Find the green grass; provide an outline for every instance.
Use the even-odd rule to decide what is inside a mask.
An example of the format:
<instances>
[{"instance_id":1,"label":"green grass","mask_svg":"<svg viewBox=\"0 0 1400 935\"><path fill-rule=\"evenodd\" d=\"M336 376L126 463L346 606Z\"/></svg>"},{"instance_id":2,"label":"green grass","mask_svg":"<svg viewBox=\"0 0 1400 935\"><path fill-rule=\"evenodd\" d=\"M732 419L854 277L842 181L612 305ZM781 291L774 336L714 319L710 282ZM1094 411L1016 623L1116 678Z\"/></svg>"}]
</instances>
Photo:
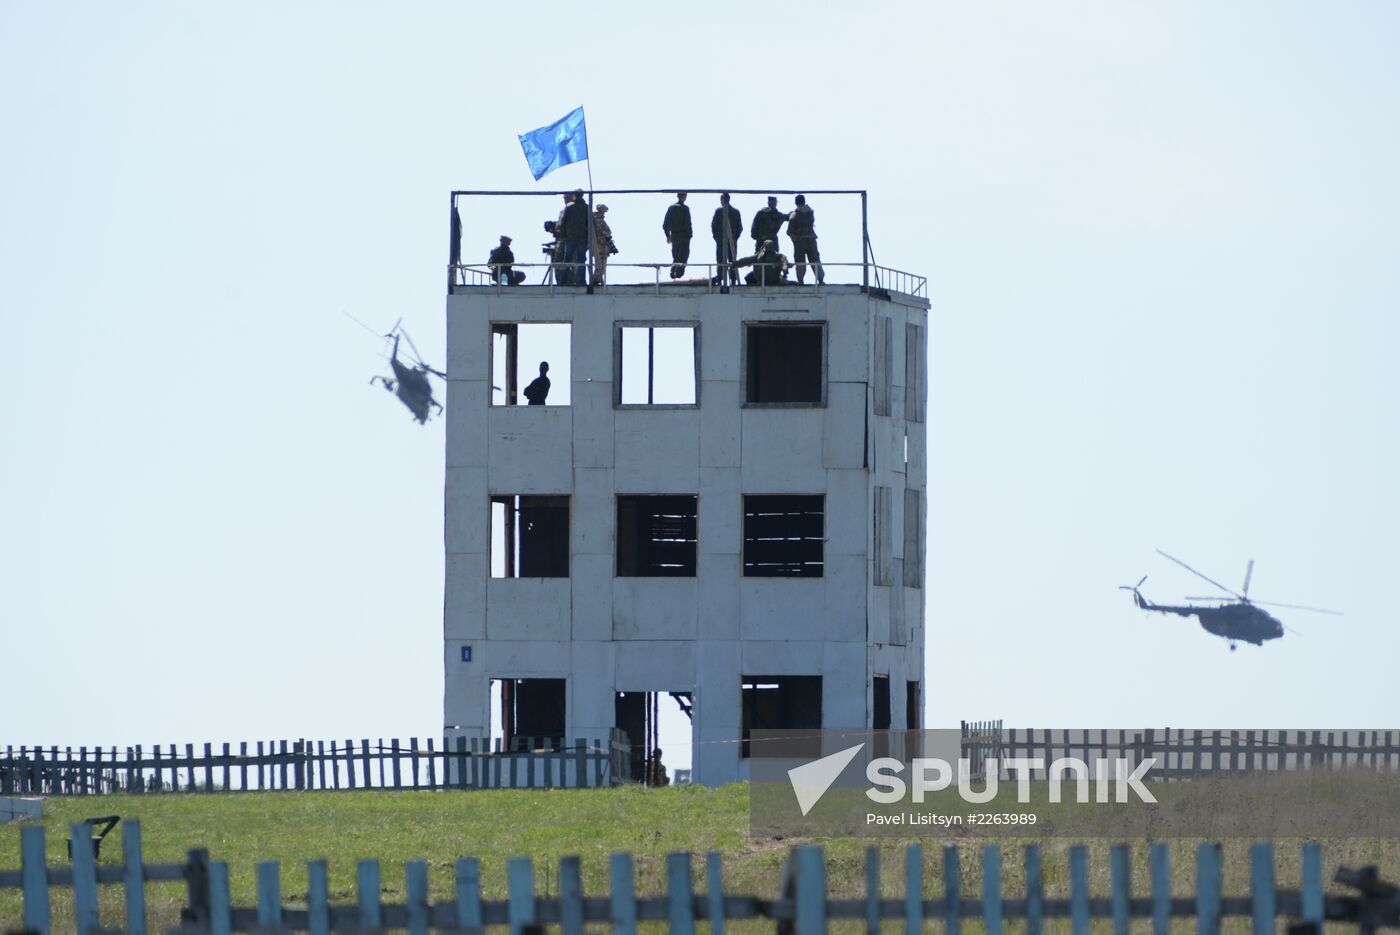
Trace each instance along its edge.
<instances>
[{"instance_id":1,"label":"green grass","mask_svg":"<svg viewBox=\"0 0 1400 935\"><path fill-rule=\"evenodd\" d=\"M235 906L253 906L256 862L281 861L284 904L304 900L307 860L327 860L333 902L354 902L355 862L366 857L380 860L385 902L403 901L405 860L427 859L433 900L451 899L454 861L463 856L479 857L485 897L505 897L505 859L518 855L535 858L537 888L546 895L556 891L555 870L560 856L582 856L585 891L592 896L607 893L607 856L620 850L636 854L638 896L665 893L664 855L677 851L722 851L727 891L775 896L786 847L799 842L749 838L747 785L714 789L685 786L656 789L629 787L607 790L435 792L342 792L124 796L47 799L44 818L51 866L64 866L69 823L103 813L141 820L146 863L179 863L191 848L201 847L229 865ZM903 894L903 854L899 839L826 841L829 886L834 896L853 897L864 893L863 850L868 843L882 844L882 888L889 897ZM1400 862L1400 842L1352 839L1323 842L1327 878L1339 864L1380 863L1383 878L1395 879ZM979 843L952 838L921 838L926 847L926 892L941 895L941 844L969 843L962 860L962 893L980 895ZM176 925L184 896L183 884L148 884L148 905L153 931ZM1067 839L1042 841L1047 896L1067 896ZM1226 841L1225 885L1228 896L1248 892L1248 841ZM1172 844L1174 888L1181 895L1192 891L1195 841L1176 840ZM1277 842L1278 885L1296 888L1299 877L1299 840ZM1004 893L1016 897L1021 891L1019 847L1031 839L1001 842L1005 852ZM0 826L0 870L19 869L19 824ZM1091 884L1096 894L1107 894L1107 841L1091 842ZM0 890L0 932L19 927L22 907L17 889ZM71 900L66 887L51 890L56 931L72 930ZM119 925L122 909L120 886L102 886L103 924ZM1147 892L1146 848L1135 848L1133 863L1134 892ZM120 825L103 846L102 864L121 863ZM703 860L693 863L698 891L704 891Z\"/></svg>"}]
</instances>

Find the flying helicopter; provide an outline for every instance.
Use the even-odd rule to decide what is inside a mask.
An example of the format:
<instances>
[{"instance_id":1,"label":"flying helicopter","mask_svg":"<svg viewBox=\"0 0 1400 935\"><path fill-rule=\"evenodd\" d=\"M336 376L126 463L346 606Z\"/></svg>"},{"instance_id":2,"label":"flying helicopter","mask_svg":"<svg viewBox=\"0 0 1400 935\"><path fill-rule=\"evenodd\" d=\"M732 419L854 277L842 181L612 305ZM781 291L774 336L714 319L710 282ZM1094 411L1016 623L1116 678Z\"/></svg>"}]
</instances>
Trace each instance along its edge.
<instances>
[{"instance_id":1,"label":"flying helicopter","mask_svg":"<svg viewBox=\"0 0 1400 935\"><path fill-rule=\"evenodd\" d=\"M1301 635L1258 606L1262 605L1337 615L1338 611L1300 605L1250 600L1248 594L1254 563L1251 558L1248 563L1241 592L1236 592L1159 549L1158 553L1228 594L1232 597L1188 596L1185 600L1222 602L1217 606L1155 604L1142 596L1140 589L1146 579L1145 575L1136 585L1119 587L1133 592L1136 605L1145 610L1198 618L1201 627L1209 633L1226 639L1232 652L1236 650L1238 641L1262 646L1265 641L1281 638L1285 631Z\"/></svg>"},{"instance_id":2,"label":"flying helicopter","mask_svg":"<svg viewBox=\"0 0 1400 935\"><path fill-rule=\"evenodd\" d=\"M443 406L434 399L428 375L432 375L445 380L446 374L425 364L410 336L400 325L401 319L384 337L393 341L390 361L394 377L378 376L371 378L370 383L380 383L389 391L394 392L397 397L411 412L418 423L425 424L432 408L441 414ZM401 337L407 342L413 358L413 366L406 366L397 356Z\"/></svg>"}]
</instances>

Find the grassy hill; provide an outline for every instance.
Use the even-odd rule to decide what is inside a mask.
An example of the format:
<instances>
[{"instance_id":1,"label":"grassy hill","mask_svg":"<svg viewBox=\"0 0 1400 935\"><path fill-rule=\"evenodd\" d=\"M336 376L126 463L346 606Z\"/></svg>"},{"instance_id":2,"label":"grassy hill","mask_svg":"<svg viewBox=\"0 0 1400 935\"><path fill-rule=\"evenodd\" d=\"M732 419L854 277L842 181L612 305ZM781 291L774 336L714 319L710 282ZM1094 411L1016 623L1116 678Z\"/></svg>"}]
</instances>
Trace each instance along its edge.
<instances>
[{"instance_id":1,"label":"grassy hill","mask_svg":"<svg viewBox=\"0 0 1400 935\"><path fill-rule=\"evenodd\" d=\"M190 848L201 847L229 865L235 905L253 905L256 861L281 860L284 903L304 900L307 860L326 859L334 902L353 902L356 860L380 859L385 902L403 901L403 863L417 858L429 861L432 899L451 899L453 862L464 855L480 858L483 890L487 898L504 898L506 858L533 856L539 890L552 894L558 857L581 855L586 893L607 893L607 855L621 850L635 853L639 896L665 892L664 855L676 851L722 851L727 890L776 896L782 860L790 842L749 838L747 785L714 789L688 787L541 791L272 793L87 797L47 799L44 819L52 866L64 866L69 823L104 813L141 821L146 863L180 863ZM882 886L890 896L903 894L903 859L899 841L826 841L830 886L838 896L862 895L864 848L869 842L882 844ZM1338 864L1381 863L1383 876L1395 880L1400 846L1396 841L1326 841L1325 860L1328 879ZM149 912L155 930L176 924L184 896L183 884L147 884ZM1066 895L1066 840L1043 841L1047 896ZM1248 892L1247 841L1226 842L1226 894ZM1180 895L1192 891L1195 841L1173 842L1173 872ZM1278 885L1297 887L1300 841L1278 843ZM941 845L959 840L926 837L926 890L933 896L941 892ZM0 826L0 870L19 869L19 824ZM1021 893L1019 842L1005 841L1004 893L1012 897ZM1107 894L1107 842L1089 842L1094 892ZM0 932L20 926L21 906L18 890L0 890ZM51 890L57 931L72 929L72 913L67 888ZM119 886L103 886L103 923L119 924L122 903ZM963 893L980 894L980 872L973 853L962 858ZM1134 892L1147 892L1146 848L1134 853ZM120 828L103 845L102 864L121 863ZM697 890L704 891L703 862L696 861Z\"/></svg>"}]
</instances>

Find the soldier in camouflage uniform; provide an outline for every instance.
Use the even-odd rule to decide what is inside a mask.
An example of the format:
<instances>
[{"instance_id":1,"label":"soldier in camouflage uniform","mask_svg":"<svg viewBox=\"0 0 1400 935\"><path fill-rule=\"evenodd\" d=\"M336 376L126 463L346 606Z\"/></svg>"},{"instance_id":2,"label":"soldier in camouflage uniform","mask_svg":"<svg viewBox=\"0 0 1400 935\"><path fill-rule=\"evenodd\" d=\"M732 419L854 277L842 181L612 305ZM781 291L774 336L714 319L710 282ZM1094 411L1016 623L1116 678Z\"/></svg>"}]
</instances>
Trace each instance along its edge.
<instances>
[{"instance_id":1,"label":"soldier in camouflage uniform","mask_svg":"<svg viewBox=\"0 0 1400 935\"><path fill-rule=\"evenodd\" d=\"M797 208L788 216L788 234L793 243L797 283L802 284L804 280L807 262L811 262L818 284L824 284L824 271L821 265L814 225L814 211L806 205L805 195L797 194L794 200Z\"/></svg>"},{"instance_id":2,"label":"soldier in camouflage uniform","mask_svg":"<svg viewBox=\"0 0 1400 935\"><path fill-rule=\"evenodd\" d=\"M759 252L762 245L765 241L771 240L776 243L781 227L787 220L787 216L777 209L777 197L771 196L767 200L767 206L756 213L751 224L751 236L754 241L755 253Z\"/></svg>"},{"instance_id":3,"label":"soldier in camouflage uniform","mask_svg":"<svg viewBox=\"0 0 1400 935\"><path fill-rule=\"evenodd\" d=\"M755 268L744 276L747 285L777 285L786 283L789 266L787 258L778 252L775 240L769 239L762 243L755 254L735 261L734 267L752 266Z\"/></svg>"}]
</instances>

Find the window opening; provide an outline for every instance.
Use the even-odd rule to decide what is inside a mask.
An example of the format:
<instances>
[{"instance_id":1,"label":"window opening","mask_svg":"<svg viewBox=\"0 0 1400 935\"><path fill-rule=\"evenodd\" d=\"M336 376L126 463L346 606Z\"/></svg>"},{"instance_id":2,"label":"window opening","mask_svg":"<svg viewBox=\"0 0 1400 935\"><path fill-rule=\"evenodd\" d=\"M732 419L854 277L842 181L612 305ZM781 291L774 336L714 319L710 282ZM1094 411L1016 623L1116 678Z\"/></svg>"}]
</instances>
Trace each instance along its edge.
<instances>
[{"instance_id":1,"label":"window opening","mask_svg":"<svg viewBox=\"0 0 1400 935\"><path fill-rule=\"evenodd\" d=\"M742 676L741 680L742 708L741 758L750 756L750 736L752 730L802 730L819 731L822 723L821 710L822 676ZM821 755L820 738L814 733L812 737L796 739L790 746L785 744L782 752L786 756Z\"/></svg>"},{"instance_id":2,"label":"window opening","mask_svg":"<svg viewBox=\"0 0 1400 935\"><path fill-rule=\"evenodd\" d=\"M626 691L615 694L615 726L627 733L630 745L630 775L633 781L652 786L672 784L678 781L678 774L690 775L691 763L693 694L689 691L659 692Z\"/></svg>"},{"instance_id":3,"label":"window opening","mask_svg":"<svg viewBox=\"0 0 1400 935\"><path fill-rule=\"evenodd\" d=\"M874 585L879 586L888 586L892 584L892 569L891 488L878 485L874 489Z\"/></svg>"},{"instance_id":4,"label":"window opening","mask_svg":"<svg viewBox=\"0 0 1400 935\"><path fill-rule=\"evenodd\" d=\"M697 326L692 323L681 324L660 323L634 326L619 326L617 403L628 406L673 405L695 405L697 401Z\"/></svg>"},{"instance_id":5,"label":"window opening","mask_svg":"<svg viewBox=\"0 0 1400 935\"><path fill-rule=\"evenodd\" d=\"M922 709L920 682L916 680L906 681L906 726L907 730L905 748L906 756L912 759L922 755L921 713Z\"/></svg>"},{"instance_id":6,"label":"window opening","mask_svg":"<svg viewBox=\"0 0 1400 935\"><path fill-rule=\"evenodd\" d=\"M823 325L751 324L746 327L746 401L751 404L824 403Z\"/></svg>"},{"instance_id":7,"label":"window opening","mask_svg":"<svg viewBox=\"0 0 1400 935\"><path fill-rule=\"evenodd\" d=\"M562 406L571 403L570 369L571 325L567 323L539 323L493 322L491 326L491 405L496 406L535 405Z\"/></svg>"},{"instance_id":8,"label":"window opening","mask_svg":"<svg viewBox=\"0 0 1400 935\"><path fill-rule=\"evenodd\" d=\"M569 577L569 498L565 496L534 496L492 495L491 500L491 574L493 578Z\"/></svg>"},{"instance_id":9,"label":"window opening","mask_svg":"<svg viewBox=\"0 0 1400 935\"><path fill-rule=\"evenodd\" d=\"M694 577L696 572L697 516L698 497L693 495L630 495L617 497L617 576L622 577L654 577L665 576Z\"/></svg>"},{"instance_id":10,"label":"window opening","mask_svg":"<svg viewBox=\"0 0 1400 935\"><path fill-rule=\"evenodd\" d=\"M904 491L903 518L903 585L909 588L921 588L922 582L923 563L921 531L921 491L907 488Z\"/></svg>"},{"instance_id":11,"label":"window opening","mask_svg":"<svg viewBox=\"0 0 1400 935\"><path fill-rule=\"evenodd\" d=\"M521 678L517 679L492 679L490 683L491 739L500 742L502 750L562 750L566 727L566 680L562 678Z\"/></svg>"},{"instance_id":12,"label":"window opening","mask_svg":"<svg viewBox=\"0 0 1400 935\"><path fill-rule=\"evenodd\" d=\"M874 675L872 682L872 697L871 726L873 731L879 732L873 738L873 754L878 757L888 756L890 749L890 737L888 733L891 726L891 704L890 681L888 675Z\"/></svg>"},{"instance_id":13,"label":"window opening","mask_svg":"<svg viewBox=\"0 0 1400 935\"><path fill-rule=\"evenodd\" d=\"M744 576L749 577L822 577L824 545L824 497L820 495L745 495L744 500Z\"/></svg>"}]
</instances>

